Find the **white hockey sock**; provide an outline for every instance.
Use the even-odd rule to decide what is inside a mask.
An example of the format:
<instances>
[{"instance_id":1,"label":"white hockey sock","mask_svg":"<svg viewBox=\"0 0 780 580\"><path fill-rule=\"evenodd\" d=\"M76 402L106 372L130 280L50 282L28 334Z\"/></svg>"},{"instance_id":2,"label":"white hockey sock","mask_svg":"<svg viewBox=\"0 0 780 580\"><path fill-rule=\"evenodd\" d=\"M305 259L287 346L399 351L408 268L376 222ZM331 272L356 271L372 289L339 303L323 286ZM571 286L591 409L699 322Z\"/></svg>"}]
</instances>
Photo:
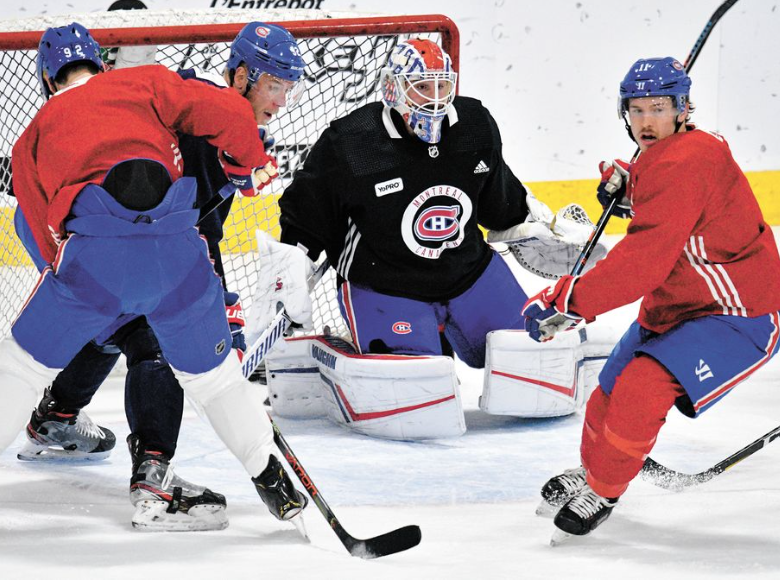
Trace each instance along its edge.
<instances>
[{"instance_id":1,"label":"white hockey sock","mask_svg":"<svg viewBox=\"0 0 780 580\"><path fill-rule=\"evenodd\" d=\"M13 441L29 420L30 414L44 390L54 379L61 369L51 369L36 361L32 356L19 346L11 336L0 342L0 400L3 406L4 415L0 425L0 452L6 449Z\"/></svg>"},{"instance_id":2,"label":"white hockey sock","mask_svg":"<svg viewBox=\"0 0 780 580\"><path fill-rule=\"evenodd\" d=\"M258 476L266 467L273 448L273 430L263 403L263 394L257 387L243 378L236 354L231 353L221 365L206 373L195 375L174 370L175 375L191 401L203 411L217 434L227 447L240 461L252 478Z\"/></svg>"}]
</instances>

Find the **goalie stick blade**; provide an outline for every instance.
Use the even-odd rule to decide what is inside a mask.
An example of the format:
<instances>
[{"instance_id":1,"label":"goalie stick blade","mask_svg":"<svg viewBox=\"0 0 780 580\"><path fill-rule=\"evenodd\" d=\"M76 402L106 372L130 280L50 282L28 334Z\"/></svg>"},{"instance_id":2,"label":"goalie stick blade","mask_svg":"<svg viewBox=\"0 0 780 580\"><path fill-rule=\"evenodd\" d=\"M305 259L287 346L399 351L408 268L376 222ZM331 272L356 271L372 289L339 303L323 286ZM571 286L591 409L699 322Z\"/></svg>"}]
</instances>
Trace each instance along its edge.
<instances>
[{"instance_id":1,"label":"goalie stick blade","mask_svg":"<svg viewBox=\"0 0 780 580\"><path fill-rule=\"evenodd\" d=\"M375 559L407 550L416 546L421 542L421 529L415 525L409 525L370 539L360 540L351 536L341 529L340 538L351 555L365 559Z\"/></svg>"}]
</instances>

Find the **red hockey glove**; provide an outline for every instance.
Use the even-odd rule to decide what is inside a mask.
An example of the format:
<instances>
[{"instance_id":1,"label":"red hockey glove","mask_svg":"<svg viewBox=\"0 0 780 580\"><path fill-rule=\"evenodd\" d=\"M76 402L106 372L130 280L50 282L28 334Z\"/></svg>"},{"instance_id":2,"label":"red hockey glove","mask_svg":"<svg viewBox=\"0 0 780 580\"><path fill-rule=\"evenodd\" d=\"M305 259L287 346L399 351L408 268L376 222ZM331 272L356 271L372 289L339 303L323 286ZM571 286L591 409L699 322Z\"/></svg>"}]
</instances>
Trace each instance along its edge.
<instances>
[{"instance_id":1,"label":"red hockey glove","mask_svg":"<svg viewBox=\"0 0 780 580\"><path fill-rule=\"evenodd\" d=\"M629 182L631 165L627 162L622 160L617 159L610 162L602 161L599 165L599 169L601 173L601 182L597 189L597 197L603 208L606 208L610 200L615 193L619 191L620 199L613 214L622 218L631 218L631 203L627 196L627 187Z\"/></svg>"},{"instance_id":2,"label":"red hockey glove","mask_svg":"<svg viewBox=\"0 0 780 580\"><path fill-rule=\"evenodd\" d=\"M262 167L249 168L238 165L229 155L228 153L224 151L220 153L220 161L227 177L239 190L241 194L247 197L254 197L278 175L276 160L272 157L268 156L268 162Z\"/></svg>"},{"instance_id":3,"label":"red hockey glove","mask_svg":"<svg viewBox=\"0 0 780 580\"><path fill-rule=\"evenodd\" d=\"M545 342L551 339L557 332L571 329L581 321L582 317L568 309L569 300L577 277L566 275L559 279L555 285L547 288L529 299L522 309L522 313L525 317L525 328L532 339L538 342Z\"/></svg>"}]
</instances>

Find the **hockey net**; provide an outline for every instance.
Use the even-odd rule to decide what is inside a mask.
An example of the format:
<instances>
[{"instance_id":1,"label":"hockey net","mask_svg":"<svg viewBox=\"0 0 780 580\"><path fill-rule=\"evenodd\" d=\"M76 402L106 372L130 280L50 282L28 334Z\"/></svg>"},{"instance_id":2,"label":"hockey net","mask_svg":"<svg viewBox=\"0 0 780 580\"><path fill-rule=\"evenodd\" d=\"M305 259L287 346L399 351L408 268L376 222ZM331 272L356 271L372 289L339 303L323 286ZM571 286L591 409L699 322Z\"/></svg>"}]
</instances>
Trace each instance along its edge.
<instances>
[{"instance_id":1,"label":"hockey net","mask_svg":"<svg viewBox=\"0 0 780 580\"><path fill-rule=\"evenodd\" d=\"M258 227L279 238L279 197L328 123L369 102L379 100L379 74L390 52L399 41L415 36L433 39L449 52L457 69L458 59L458 32L454 24L444 16L383 17L304 10L266 11L244 10L174 11L133 11L81 14L0 22L0 68L3 80L0 116L0 337L7 335L13 321L39 276L14 232L13 217L17 202L8 193L11 180L10 158L13 145L43 103L38 84L35 63L38 42L44 29L77 21L88 27L102 47L157 45L157 62L175 70L195 67L221 74L228 56L230 42L247 21L277 22L287 27L298 40L306 66L305 77L306 90L298 106L282 111L269 127L276 140L272 154L278 159L281 176L263 197L234 199L221 247L228 288L240 293L244 309L250 311L257 271L255 231ZM332 268L313 294L315 332L322 332L327 325L336 334L346 333L336 301L335 275Z\"/></svg>"}]
</instances>

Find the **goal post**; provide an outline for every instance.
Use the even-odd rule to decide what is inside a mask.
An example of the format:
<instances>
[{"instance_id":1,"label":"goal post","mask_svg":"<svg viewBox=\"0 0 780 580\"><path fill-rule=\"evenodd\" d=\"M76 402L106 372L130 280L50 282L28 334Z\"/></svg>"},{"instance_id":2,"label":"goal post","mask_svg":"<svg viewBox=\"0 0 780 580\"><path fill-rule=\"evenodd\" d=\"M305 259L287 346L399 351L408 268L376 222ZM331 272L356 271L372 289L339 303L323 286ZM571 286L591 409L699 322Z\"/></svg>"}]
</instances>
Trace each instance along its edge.
<instances>
[{"instance_id":1,"label":"goal post","mask_svg":"<svg viewBox=\"0 0 780 580\"><path fill-rule=\"evenodd\" d=\"M283 108L268 126L276 141L272 151L279 164L280 177L257 198L234 198L221 247L227 287L239 293L245 309L250 310L257 274L255 230L260 228L279 238L278 199L320 134L332 120L343 116L365 104L380 100L379 82L381 70L397 42L416 36L434 39L451 55L456 71L459 63L459 32L452 20L442 15L402 16L366 16L310 10L263 11L257 10L151 11L131 10L0 21L0 249L0 337L5 336L39 275L15 234L13 223L16 201L8 194L12 178L10 159L13 145L42 105L35 65L38 43L45 28L77 21L87 26L102 47L157 46L156 61L173 70L196 68L222 73L229 54L229 45L246 22L257 21L281 24L297 38L306 67L304 75L305 91L298 105L288 110ZM331 269L313 296L315 332L322 332L327 325L335 334L346 332L336 302L335 273Z\"/></svg>"}]
</instances>

